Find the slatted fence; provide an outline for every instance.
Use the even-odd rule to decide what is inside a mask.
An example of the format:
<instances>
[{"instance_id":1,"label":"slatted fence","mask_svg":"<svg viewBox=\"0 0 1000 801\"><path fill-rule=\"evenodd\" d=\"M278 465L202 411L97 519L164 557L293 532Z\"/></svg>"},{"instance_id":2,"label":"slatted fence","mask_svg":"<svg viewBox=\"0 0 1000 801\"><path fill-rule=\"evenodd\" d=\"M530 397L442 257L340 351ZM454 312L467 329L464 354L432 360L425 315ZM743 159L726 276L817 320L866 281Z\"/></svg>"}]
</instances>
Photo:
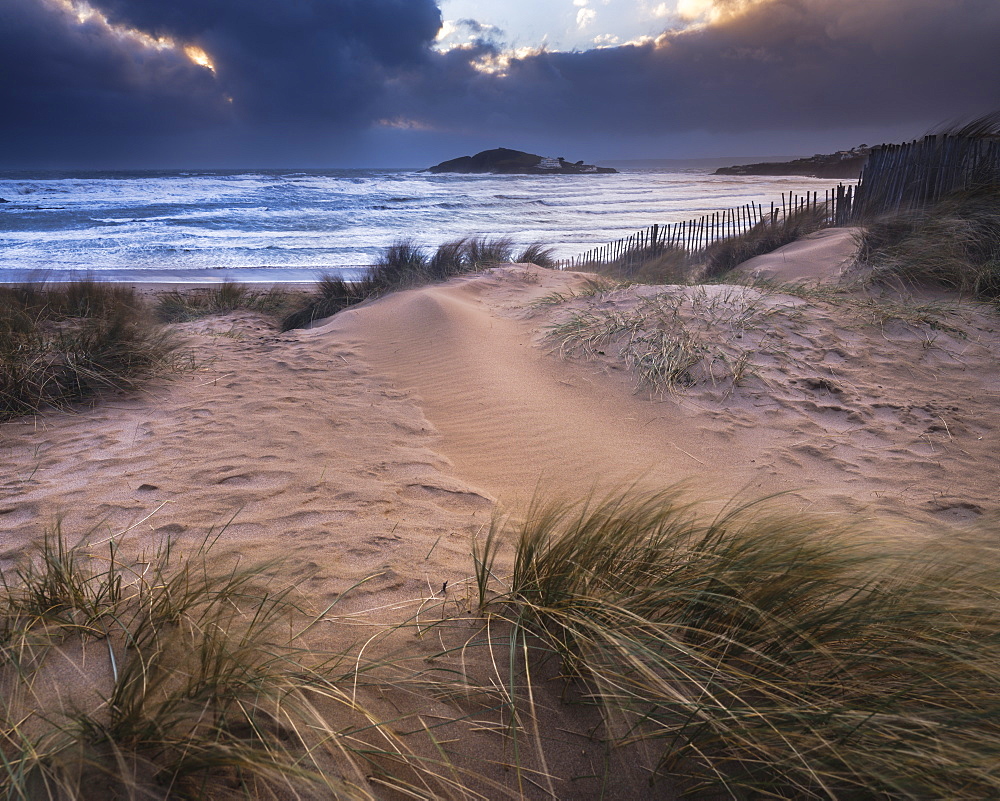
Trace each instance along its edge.
<instances>
[{"instance_id":1,"label":"slatted fence","mask_svg":"<svg viewBox=\"0 0 1000 801\"><path fill-rule=\"evenodd\" d=\"M927 135L921 140L899 145L882 145L871 150L858 185L852 215L853 221L862 221L884 214L912 210L933 204L949 193L969 189L978 184L1000 184L1000 136L993 134L973 134L961 132Z\"/></svg>"},{"instance_id":2,"label":"slatted fence","mask_svg":"<svg viewBox=\"0 0 1000 801\"><path fill-rule=\"evenodd\" d=\"M775 224L780 220L796 212L817 209L825 209L830 226L849 224L855 187L840 185L834 189L826 190L821 199L817 191L800 195L791 192L783 193L781 204L771 203L768 209L761 204L750 204L705 215L695 219L661 225L656 224L615 241L593 248L573 258L563 260L558 264L561 269L595 268L613 264L626 269L635 261L655 256L658 251L679 250L695 259L716 242L745 233L765 221Z\"/></svg>"}]
</instances>

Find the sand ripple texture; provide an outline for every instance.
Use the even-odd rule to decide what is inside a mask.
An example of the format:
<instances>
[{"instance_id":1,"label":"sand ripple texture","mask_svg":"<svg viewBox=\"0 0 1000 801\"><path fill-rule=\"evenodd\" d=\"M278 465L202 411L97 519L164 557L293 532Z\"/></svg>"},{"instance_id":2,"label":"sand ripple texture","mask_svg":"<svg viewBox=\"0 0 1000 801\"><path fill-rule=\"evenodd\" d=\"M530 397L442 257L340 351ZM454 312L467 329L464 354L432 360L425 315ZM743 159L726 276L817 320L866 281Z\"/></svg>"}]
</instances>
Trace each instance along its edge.
<instances>
[{"instance_id":1,"label":"sand ripple texture","mask_svg":"<svg viewBox=\"0 0 1000 801\"><path fill-rule=\"evenodd\" d=\"M414 402L373 375L354 350L332 337L299 341L296 334L279 335L254 315L240 314L177 326L190 336L199 368L154 386L139 398L107 400L94 408L15 421L0 426L3 471L0 480L0 539L5 565L58 520L71 542L87 533L93 542L127 531L126 539L151 547L165 536L190 549L211 533L222 531L217 548L254 559L283 559L282 573L323 606L360 580L370 581L350 594L353 603L370 608L391 605L392 600L430 597L445 583L469 575L470 538L490 521L492 501L448 475L449 463L429 448L436 434Z\"/></svg>"},{"instance_id":2,"label":"sand ripple texture","mask_svg":"<svg viewBox=\"0 0 1000 801\"><path fill-rule=\"evenodd\" d=\"M488 275L389 297L377 304L345 313L311 335L341 337L400 391L410 393L439 433L437 448L452 462L458 475L512 506L524 505L538 490L577 497L634 482L655 486L684 481L698 494L718 498L788 493L781 503L803 510L845 513L932 531L942 522L970 523L996 511L999 378L995 367L1000 350L995 311L986 304L928 304L823 288L787 290L739 286L635 287L594 293L586 275L506 268ZM664 389L641 384L624 351L662 331L668 340L677 330L701 357L680 385ZM560 341L559 326L572 317L618 325L618 333L575 349ZM830 251L840 261L841 242Z\"/></svg>"}]
</instances>

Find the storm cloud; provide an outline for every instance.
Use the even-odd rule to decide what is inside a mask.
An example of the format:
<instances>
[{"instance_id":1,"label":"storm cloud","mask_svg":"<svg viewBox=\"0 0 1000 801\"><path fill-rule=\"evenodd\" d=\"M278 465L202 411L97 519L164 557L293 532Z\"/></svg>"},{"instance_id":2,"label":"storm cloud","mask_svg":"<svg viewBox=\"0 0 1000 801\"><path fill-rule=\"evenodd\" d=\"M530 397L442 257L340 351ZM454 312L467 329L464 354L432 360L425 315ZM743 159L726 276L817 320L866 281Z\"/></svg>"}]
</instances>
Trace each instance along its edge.
<instances>
[{"instance_id":1,"label":"storm cloud","mask_svg":"<svg viewBox=\"0 0 1000 801\"><path fill-rule=\"evenodd\" d=\"M122 164L343 163L351 146L381 130L413 131L454 141L505 137L503 144L519 146L511 137L560 137L571 144L576 131L621 139L701 132L748 135L777 130L805 131L911 123L918 128L1000 107L1000 4L994 0L764 0L714 5L718 13L707 23L676 28L641 42L578 52L533 52L516 58L505 56L494 29L480 28L483 37L444 53L433 47L443 19L434 0L91 0L92 15L72 0L5 0L0 6L0 166ZM463 19L462 25L473 34L480 23Z\"/></svg>"},{"instance_id":2,"label":"storm cloud","mask_svg":"<svg viewBox=\"0 0 1000 801\"><path fill-rule=\"evenodd\" d=\"M407 87L412 113L442 126L471 130L470 120L488 119L490 127L511 130L529 125L566 130L582 127L617 134L704 130L732 132L792 127L801 130L869 124L909 122L930 124L1000 106L1000 4L992 0L770 0L703 27L669 33L643 43L571 53L543 52L509 61L503 79L471 69L467 60L446 59L438 73L418 76L426 84ZM393 102L406 103L402 94Z\"/></svg>"},{"instance_id":3,"label":"storm cloud","mask_svg":"<svg viewBox=\"0 0 1000 801\"><path fill-rule=\"evenodd\" d=\"M280 160L282 148L293 164L301 147L323 149L323 143L368 128L383 90L400 72L427 69L434 54L430 47L442 23L434 0L170 0L90 0L95 16L81 23L68 0L5 0L0 9L0 98L6 122L0 129L1 163L44 161L53 152L105 159L116 151L140 152L154 142L157 153L174 144L195 151L206 145L223 151L244 150L250 160L256 151ZM207 64L195 63L185 49L205 54Z\"/></svg>"}]
</instances>

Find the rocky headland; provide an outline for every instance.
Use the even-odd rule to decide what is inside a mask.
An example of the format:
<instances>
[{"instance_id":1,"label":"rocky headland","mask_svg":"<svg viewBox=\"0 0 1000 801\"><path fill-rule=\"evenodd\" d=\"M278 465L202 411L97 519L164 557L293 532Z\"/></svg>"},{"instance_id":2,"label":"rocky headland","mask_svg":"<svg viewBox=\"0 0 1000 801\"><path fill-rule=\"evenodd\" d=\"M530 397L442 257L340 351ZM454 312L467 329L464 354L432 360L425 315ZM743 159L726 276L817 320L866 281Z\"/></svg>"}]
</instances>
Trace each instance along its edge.
<instances>
[{"instance_id":1,"label":"rocky headland","mask_svg":"<svg viewBox=\"0 0 1000 801\"><path fill-rule=\"evenodd\" d=\"M586 164L582 161L570 162L561 157L553 158L505 148L497 148L480 152L473 156L465 156L445 161L431 167L426 171L435 173L496 174L576 174L617 173L616 169Z\"/></svg>"},{"instance_id":2,"label":"rocky headland","mask_svg":"<svg viewBox=\"0 0 1000 801\"><path fill-rule=\"evenodd\" d=\"M714 174L719 175L741 175L764 176L797 175L821 178L848 179L857 179L867 159L870 148L865 144L851 150L828 154L817 154L811 157L793 160L788 162L767 162L718 168Z\"/></svg>"}]
</instances>

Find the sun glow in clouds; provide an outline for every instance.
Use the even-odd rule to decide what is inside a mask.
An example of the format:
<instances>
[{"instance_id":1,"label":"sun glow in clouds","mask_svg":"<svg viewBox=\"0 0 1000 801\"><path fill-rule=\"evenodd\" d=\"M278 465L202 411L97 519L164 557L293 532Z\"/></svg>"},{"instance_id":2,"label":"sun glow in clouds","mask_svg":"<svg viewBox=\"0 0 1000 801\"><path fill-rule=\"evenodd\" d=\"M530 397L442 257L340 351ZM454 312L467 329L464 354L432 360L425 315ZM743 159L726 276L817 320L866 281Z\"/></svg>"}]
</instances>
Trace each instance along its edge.
<instances>
[{"instance_id":1,"label":"sun glow in clouds","mask_svg":"<svg viewBox=\"0 0 1000 801\"><path fill-rule=\"evenodd\" d=\"M79 24L87 24L99 26L107 33L120 39L124 39L145 48L162 51L171 50L182 52L193 63L210 71L214 74L216 70L215 66L208 54L200 47L193 45L181 45L170 37L154 37L140 30L121 25L112 24L104 15L82 0L44 0L47 2L73 16Z\"/></svg>"},{"instance_id":2,"label":"sun glow in clouds","mask_svg":"<svg viewBox=\"0 0 1000 801\"><path fill-rule=\"evenodd\" d=\"M699 20L710 23L738 16L754 6L762 4L773 0L680 0L677 4L677 14L686 21L694 21ZM659 11L659 7L653 11Z\"/></svg>"},{"instance_id":3,"label":"sun glow in clouds","mask_svg":"<svg viewBox=\"0 0 1000 801\"><path fill-rule=\"evenodd\" d=\"M215 74L215 66L206 52L202 49L194 45L188 45L183 48L185 54L192 62L209 70Z\"/></svg>"}]
</instances>

